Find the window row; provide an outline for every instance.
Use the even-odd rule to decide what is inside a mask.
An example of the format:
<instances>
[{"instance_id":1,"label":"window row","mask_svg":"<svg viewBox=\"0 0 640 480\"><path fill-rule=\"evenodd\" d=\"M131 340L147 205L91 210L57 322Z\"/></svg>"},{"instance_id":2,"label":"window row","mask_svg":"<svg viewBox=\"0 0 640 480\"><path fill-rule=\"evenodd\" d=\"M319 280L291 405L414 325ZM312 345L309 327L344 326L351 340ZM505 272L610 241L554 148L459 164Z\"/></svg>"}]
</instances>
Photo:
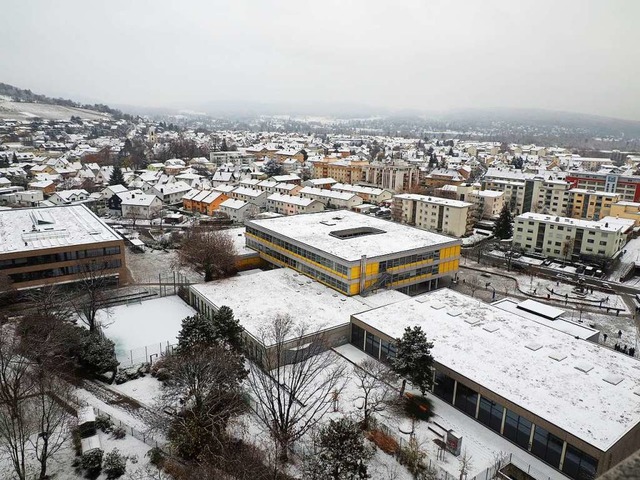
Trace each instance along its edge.
<instances>
[{"instance_id":1,"label":"window row","mask_svg":"<svg viewBox=\"0 0 640 480\"><path fill-rule=\"evenodd\" d=\"M439 398L475 418L481 423L510 440L552 466L559 469L562 458L562 453L565 442L542 427L534 424L528 419L512 411L496 402L482 396L472 389L456 381L443 373L436 371L433 393ZM562 472L575 479L581 479L594 478L598 464L597 460L571 445L567 444L565 456L561 468ZM533 439L531 435L533 430Z\"/></svg>"},{"instance_id":2,"label":"window row","mask_svg":"<svg viewBox=\"0 0 640 480\"><path fill-rule=\"evenodd\" d=\"M343 275L348 276L351 268L333 261L315 253L298 246L290 243L251 227L247 226L247 233L270 242L302 257L331 269Z\"/></svg>"},{"instance_id":3,"label":"window row","mask_svg":"<svg viewBox=\"0 0 640 480\"><path fill-rule=\"evenodd\" d=\"M48 264L80 259L114 255L120 254L120 246L81 250L64 252L12 259L0 260L0 269L6 269Z\"/></svg>"}]
</instances>

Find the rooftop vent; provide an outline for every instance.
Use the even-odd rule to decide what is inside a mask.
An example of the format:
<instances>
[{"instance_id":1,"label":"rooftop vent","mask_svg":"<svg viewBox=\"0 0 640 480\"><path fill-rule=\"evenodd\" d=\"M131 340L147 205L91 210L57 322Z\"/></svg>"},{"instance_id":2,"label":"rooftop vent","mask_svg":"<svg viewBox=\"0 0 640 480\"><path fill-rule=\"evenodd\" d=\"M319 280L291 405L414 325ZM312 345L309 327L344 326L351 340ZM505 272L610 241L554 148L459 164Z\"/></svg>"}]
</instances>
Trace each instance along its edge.
<instances>
[{"instance_id":1,"label":"rooftop vent","mask_svg":"<svg viewBox=\"0 0 640 480\"><path fill-rule=\"evenodd\" d=\"M583 372L583 373L587 373L593 369L592 365L586 362L578 362L575 366L576 369Z\"/></svg>"},{"instance_id":2,"label":"rooftop vent","mask_svg":"<svg viewBox=\"0 0 640 480\"><path fill-rule=\"evenodd\" d=\"M537 351L541 349L542 347L542 345L538 343L533 342L525 345L525 347L533 351Z\"/></svg>"},{"instance_id":3,"label":"rooftop vent","mask_svg":"<svg viewBox=\"0 0 640 480\"><path fill-rule=\"evenodd\" d=\"M613 385L617 385L622 382L625 378L621 375L615 374L609 374L602 378L606 382Z\"/></svg>"},{"instance_id":4,"label":"rooftop vent","mask_svg":"<svg viewBox=\"0 0 640 480\"><path fill-rule=\"evenodd\" d=\"M560 362L567 358L567 355L564 354L559 352L555 352L551 354L548 357L556 361Z\"/></svg>"}]
</instances>

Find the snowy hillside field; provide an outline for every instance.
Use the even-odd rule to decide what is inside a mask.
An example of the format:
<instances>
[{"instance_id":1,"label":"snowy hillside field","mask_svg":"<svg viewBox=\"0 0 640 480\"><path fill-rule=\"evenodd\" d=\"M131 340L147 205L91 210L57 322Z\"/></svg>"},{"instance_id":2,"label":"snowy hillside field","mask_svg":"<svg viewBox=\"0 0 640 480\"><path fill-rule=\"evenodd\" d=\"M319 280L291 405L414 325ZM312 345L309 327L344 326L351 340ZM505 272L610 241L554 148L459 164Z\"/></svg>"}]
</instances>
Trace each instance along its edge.
<instances>
[{"instance_id":1,"label":"snowy hillside field","mask_svg":"<svg viewBox=\"0 0 640 480\"><path fill-rule=\"evenodd\" d=\"M111 119L111 115L89 110L72 107L68 107L57 105L34 103L27 103L7 101L5 96L0 99L0 119L30 120L37 117L50 120L69 120L71 116L75 116L89 120L96 120Z\"/></svg>"}]
</instances>

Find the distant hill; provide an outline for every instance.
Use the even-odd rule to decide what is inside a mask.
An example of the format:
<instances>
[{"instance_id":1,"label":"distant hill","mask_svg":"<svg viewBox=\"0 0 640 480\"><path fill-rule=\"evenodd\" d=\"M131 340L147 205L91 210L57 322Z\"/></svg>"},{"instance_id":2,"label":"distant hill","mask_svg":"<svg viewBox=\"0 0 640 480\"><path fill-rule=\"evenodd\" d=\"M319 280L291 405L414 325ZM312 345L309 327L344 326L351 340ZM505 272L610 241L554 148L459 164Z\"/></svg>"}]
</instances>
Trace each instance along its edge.
<instances>
[{"instance_id":1,"label":"distant hill","mask_svg":"<svg viewBox=\"0 0 640 480\"><path fill-rule=\"evenodd\" d=\"M49 96L34 93L30 90L20 88L0 82L0 116L7 117L12 115L29 118L37 117L59 119L76 115L82 118L97 119L107 117L131 120L135 117L103 104L82 104L68 99L47 97ZM55 106L63 108L41 108L37 106Z\"/></svg>"}]
</instances>

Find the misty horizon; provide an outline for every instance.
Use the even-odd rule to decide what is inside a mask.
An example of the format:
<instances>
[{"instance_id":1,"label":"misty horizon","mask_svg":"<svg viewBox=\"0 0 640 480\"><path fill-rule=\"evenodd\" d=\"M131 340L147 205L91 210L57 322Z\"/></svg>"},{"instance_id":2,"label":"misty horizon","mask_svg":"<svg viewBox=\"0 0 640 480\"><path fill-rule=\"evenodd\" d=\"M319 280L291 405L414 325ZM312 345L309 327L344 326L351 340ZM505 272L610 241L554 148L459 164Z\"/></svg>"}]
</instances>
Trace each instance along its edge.
<instances>
[{"instance_id":1,"label":"misty horizon","mask_svg":"<svg viewBox=\"0 0 640 480\"><path fill-rule=\"evenodd\" d=\"M95 4L72 0L54 3L38 0L30 2L10 1L2 7L8 21L1 31L0 81L43 94L86 102L137 107L210 112L209 108L238 105L247 108L281 108L298 114L310 108L320 112L357 107L372 114L390 112L432 113L472 109L530 109L579 113L640 121L640 95L634 81L640 72L640 66L634 61L640 33L633 23L640 11L640 2L614 0L510 2L495 0L483 2L340 2L193 2L177 5L167 1Z\"/></svg>"}]
</instances>

